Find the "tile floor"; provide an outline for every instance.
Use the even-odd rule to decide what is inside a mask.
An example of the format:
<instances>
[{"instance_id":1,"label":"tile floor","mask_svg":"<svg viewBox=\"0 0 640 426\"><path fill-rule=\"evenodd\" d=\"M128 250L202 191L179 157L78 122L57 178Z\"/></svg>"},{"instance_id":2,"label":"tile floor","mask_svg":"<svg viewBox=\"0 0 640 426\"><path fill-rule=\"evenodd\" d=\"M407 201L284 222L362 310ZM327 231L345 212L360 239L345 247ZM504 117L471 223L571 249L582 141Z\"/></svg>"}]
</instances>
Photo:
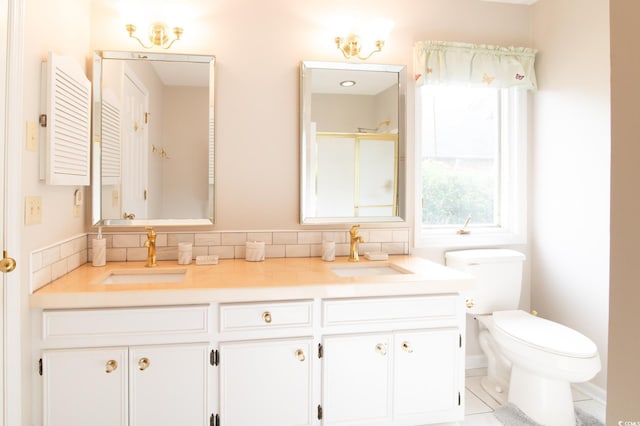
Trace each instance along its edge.
<instances>
[{"instance_id":1,"label":"tile floor","mask_svg":"<svg viewBox=\"0 0 640 426\"><path fill-rule=\"evenodd\" d=\"M463 422L456 424L459 426L505 426L492 414L499 405L491 396L482 389L480 382L481 377L486 373L486 369L474 369L466 371L466 397L465 418ZM574 389L574 405L578 407L602 421L604 424L605 416L605 406ZM455 426L449 424L439 426Z\"/></svg>"}]
</instances>

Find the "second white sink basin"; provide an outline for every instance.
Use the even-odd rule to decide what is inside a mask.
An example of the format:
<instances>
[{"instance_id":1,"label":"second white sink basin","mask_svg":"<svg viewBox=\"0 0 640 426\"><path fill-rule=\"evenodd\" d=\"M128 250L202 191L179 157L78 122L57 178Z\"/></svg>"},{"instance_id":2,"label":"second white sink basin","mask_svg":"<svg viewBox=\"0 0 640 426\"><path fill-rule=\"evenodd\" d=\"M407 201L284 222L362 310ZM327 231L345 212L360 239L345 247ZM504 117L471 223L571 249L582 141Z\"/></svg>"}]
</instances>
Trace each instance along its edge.
<instances>
[{"instance_id":1,"label":"second white sink basin","mask_svg":"<svg viewBox=\"0 0 640 426\"><path fill-rule=\"evenodd\" d=\"M186 269L156 269L134 270L113 270L104 278L97 283L100 284L128 284L151 283L172 283L184 281Z\"/></svg>"},{"instance_id":2,"label":"second white sink basin","mask_svg":"<svg viewBox=\"0 0 640 426\"><path fill-rule=\"evenodd\" d=\"M392 264L386 263L377 265L367 264L360 264L338 265L331 266L330 268L336 275L344 277L367 276L394 275L411 274L411 272Z\"/></svg>"}]
</instances>

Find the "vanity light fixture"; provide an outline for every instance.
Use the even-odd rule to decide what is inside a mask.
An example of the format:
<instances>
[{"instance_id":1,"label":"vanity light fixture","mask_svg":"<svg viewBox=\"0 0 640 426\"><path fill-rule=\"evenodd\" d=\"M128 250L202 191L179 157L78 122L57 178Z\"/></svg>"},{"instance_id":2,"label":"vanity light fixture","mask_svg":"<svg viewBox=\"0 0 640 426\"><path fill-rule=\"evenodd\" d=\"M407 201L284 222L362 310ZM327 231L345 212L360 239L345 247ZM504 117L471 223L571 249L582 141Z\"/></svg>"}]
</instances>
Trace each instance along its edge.
<instances>
[{"instance_id":1,"label":"vanity light fixture","mask_svg":"<svg viewBox=\"0 0 640 426\"><path fill-rule=\"evenodd\" d=\"M375 52L380 52L384 46L385 41L380 39L375 41L375 49L365 56L361 56L362 45L361 38L355 34L350 34L345 38L337 36L335 40L337 48L341 51L345 58L349 59L356 56L358 59L365 60L372 56Z\"/></svg>"},{"instance_id":2,"label":"vanity light fixture","mask_svg":"<svg viewBox=\"0 0 640 426\"><path fill-rule=\"evenodd\" d=\"M142 40L135 35L137 29L135 25L131 24L126 24L126 29L130 37L138 41L141 46L147 49L157 46L165 49L169 49L175 41L180 40L180 38L183 33L183 28L179 27L173 27L172 30L175 38L169 40L169 27L165 23L159 22L155 22L150 25L148 38L151 43L150 45L145 45Z\"/></svg>"}]
</instances>

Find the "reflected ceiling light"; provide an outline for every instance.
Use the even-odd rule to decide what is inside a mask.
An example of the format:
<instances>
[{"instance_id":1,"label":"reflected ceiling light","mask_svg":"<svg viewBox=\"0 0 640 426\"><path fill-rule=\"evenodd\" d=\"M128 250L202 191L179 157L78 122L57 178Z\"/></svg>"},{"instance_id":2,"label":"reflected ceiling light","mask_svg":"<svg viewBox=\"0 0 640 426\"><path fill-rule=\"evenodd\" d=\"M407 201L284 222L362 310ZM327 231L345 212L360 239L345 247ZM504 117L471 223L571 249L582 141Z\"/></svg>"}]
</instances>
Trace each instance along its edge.
<instances>
[{"instance_id":1,"label":"reflected ceiling light","mask_svg":"<svg viewBox=\"0 0 640 426\"><path fill-rule=\"evenodd\" d=\"M154 47L161 47L165 49L169 49L175 41L180 40L180 38L183 33L183 28L179 27L173 27L171 31L174 35L173 39L169 39L169 29L168 25L162 22L154 22L149 27L148 41L149 40L151 44L147 45L139 38L135 34L137 27L133 24L126 24L126 29L130 37L138 41L141 46L148 49Z\"/></svg>"},{"instance_id":2,"label":"reflected ceiling light","mask_svg":"<svg viewBox=\"0 0 640 426\"><path fill-rule=\"evenodd\" d=\"M343 53L344 57L348 59L354 57L365 60L372 56L375 52L380 52L384 46L384 40L379 39L375 41L375 49L365 56L361 55L362 46L361 39L357 34L349 34L345 38L337 36L335 40L338 49Z\"/></svg>"},{"instance_id":3,"label":"reflected ceiling light","mask_svg":"<svg viewBox=\"0 0 640 426\"><path fill-rule=\"evenodd\" d=\"M346 81L342 81L338 84L343 87L351 87L357 84L356 83L356 82L352 80L344 80Z\"/></svg>"}]
</instances>

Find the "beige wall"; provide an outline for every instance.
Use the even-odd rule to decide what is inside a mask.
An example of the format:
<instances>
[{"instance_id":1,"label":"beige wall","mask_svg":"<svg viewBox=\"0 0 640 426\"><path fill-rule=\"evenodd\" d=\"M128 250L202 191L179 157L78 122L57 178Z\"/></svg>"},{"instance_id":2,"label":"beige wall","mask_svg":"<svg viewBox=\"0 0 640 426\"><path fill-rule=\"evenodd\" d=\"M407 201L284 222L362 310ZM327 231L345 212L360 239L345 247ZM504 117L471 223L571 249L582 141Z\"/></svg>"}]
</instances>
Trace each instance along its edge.
<instances>
[{"instance_id":1,"label":"beige wall","mask_svg":"<svg viewBox=\"0 0 640 426\"><path fill-rule=\"evenodd\" d=\"M640 148L640 125L638 103L640 96L640 52L637 45L640 34L637 18L640 14L640 3L626 0L610 0L611 44L611 76L612 134L611 161L612 165L611 186L611 260L609 333L609 359L607 425L618 425L620 421L640 421L640 365L639 361L640 343L638 336L640 320L637 303L640 298L640 287L638 283L638 242L640 238L640 227L636 226L640 214L640 199L638 195Z\"/></svg>"},{"instance_id":2,"label":"beige wall","mask_svg":"<svg viewBox=\"0 0 640 426\"><path fill-rule=\"evenodd\" d=\"M596 342L603 362L603 369L594 382L603 389L606 384L608 297L609 285L609 212L610 132L609 45L608 0L589 0L589 7L583 7L583 0L539 0L532 8L533 47L540 49L535 62L539 88L533 99L533 138L530 145L530 193L531 305L540 315L567 325L581 332Z\"/></svg>"}]
</instances>

